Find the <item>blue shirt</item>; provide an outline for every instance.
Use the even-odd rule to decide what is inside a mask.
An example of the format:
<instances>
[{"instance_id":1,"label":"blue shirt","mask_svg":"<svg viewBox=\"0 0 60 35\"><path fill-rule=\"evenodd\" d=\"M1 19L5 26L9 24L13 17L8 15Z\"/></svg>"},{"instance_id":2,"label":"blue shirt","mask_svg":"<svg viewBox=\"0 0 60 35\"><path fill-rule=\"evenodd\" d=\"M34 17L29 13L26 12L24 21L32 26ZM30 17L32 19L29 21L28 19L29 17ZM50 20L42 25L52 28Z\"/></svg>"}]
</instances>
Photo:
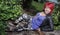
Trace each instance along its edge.
<instances>
[{"instance_id":1,"label":"blue shirt","mask_svg":"<svg viewBox=\"0 0 60 35\"><path fill-rule=\"evenodd\" d=\"M31 21L32 25L31 26L33 30L40 28L38 27L41 26L42 23L45 18L45 16L41 16L40 13L36 13L38 14L36 16L32 18L32 23Z\"/></svg>"}]
</instances>

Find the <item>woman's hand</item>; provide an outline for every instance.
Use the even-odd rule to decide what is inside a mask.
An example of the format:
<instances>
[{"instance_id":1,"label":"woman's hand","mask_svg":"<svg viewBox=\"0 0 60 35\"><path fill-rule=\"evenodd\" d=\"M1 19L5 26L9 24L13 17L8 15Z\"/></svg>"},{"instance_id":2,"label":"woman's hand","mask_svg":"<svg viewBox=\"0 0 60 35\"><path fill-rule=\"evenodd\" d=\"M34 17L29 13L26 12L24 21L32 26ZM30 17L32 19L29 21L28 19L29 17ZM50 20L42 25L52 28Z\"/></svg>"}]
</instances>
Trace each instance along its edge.
<instances>
[{"instance_id":1,"label":"woman's hand","mask_svg":"<svg viewBox=\"0 0 60 35\"><path fill-rule=\"evenodd\" d=\"M37 31L39 34L40 35L45 35L45 33L40 30L42 29L38 28Z\"/></svg>"}]
</instances>

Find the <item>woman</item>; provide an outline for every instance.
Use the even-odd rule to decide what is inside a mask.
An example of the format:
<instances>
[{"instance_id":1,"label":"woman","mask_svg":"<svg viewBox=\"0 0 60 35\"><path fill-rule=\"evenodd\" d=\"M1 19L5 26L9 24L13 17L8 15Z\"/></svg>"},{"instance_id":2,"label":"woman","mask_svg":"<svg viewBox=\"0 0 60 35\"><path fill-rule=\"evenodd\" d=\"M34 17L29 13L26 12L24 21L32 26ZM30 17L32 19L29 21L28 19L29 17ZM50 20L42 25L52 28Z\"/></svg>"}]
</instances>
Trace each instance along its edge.
<instances>
[{"instance_id":1,"label":"woman","mask_svg":"<svg viewBox=\"0 0 60 35\"><path fill-rule=\"evenodd\" d=\"M44 12L37 13L37 15L33 18L31 24L32 22L31 26L34 31L34 29L40 31L42 30L39 29L39 26L41 26L43 22L46 17L47 16L51 16L52 13L54 8L54 3L50 2L46 2L44 6ZM41 31L40 33L42 35Z\"/></svg>"},{"instance_id":2,"label":"woman","mask_svg":"<svg viewBox=\"0 0 60 35\"><path fill-rule=\"evenodd\" d=\"M32 19L30 23L28 24L28 28L22 28L24 29L33 30L37 30L38 31L40 35L44 35L40 28L42 26L43 22L46 18L46 16L51 16L52 13L54 8L54 3L50 2L46 2L44 6L44 9L43 10L45 11L37 13Z\"/></svg>"}]
</instances>

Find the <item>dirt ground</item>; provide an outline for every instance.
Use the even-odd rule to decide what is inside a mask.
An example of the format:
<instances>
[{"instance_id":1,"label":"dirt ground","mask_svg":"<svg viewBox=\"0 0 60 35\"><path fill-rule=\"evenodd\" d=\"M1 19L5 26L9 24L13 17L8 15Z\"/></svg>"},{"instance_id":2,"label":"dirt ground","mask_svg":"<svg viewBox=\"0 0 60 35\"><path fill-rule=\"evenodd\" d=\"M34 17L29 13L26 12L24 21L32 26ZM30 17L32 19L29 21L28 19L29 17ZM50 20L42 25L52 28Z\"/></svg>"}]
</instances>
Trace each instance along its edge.
<instances>
[{"instance_id":1,"label":"dirt ground","mask_svg":"<svg viewBox=\"0 0 60 35\"><path fill-rule=\"evenodd\" d=\"M40 35L36 32L32 31L24 31L20 32L8 32L7 35ZM51 32L45 32L44 31L45 35L60 35L60 31L55 31Z\"/></svg>"}]
</instances>

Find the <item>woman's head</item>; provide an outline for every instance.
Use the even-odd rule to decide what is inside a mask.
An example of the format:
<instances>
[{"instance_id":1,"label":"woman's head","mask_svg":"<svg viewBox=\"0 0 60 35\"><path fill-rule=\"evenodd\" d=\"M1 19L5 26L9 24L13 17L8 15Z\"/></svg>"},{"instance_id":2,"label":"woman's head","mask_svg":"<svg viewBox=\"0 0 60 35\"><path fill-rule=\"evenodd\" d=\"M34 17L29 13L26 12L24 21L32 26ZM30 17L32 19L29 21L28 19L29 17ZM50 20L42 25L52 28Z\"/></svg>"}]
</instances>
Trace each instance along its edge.
<instances>
[{"instance_id":1,"label":"woman's head","mask_svg":"<svg viewBox=\"0 0 60 35\"><path fill-rule=\"evenodd\" d=\"M47 14L52 14L54 7L54 3L50 2L46 2L44 6L44 12Z\"/></svg>"}]
</instances>

